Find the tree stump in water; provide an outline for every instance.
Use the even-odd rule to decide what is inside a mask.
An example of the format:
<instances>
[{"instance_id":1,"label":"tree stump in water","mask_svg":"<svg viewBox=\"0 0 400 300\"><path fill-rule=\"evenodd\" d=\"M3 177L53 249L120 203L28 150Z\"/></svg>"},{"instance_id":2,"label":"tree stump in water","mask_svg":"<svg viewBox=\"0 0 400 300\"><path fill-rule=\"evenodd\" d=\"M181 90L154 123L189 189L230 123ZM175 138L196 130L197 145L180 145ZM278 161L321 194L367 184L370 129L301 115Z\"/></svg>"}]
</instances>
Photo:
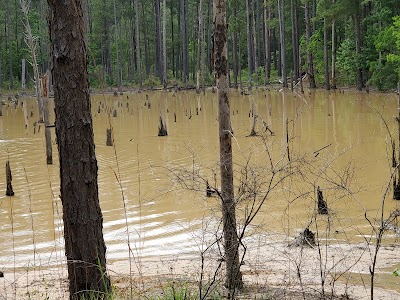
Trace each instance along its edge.
<instances>
[{"instance_id":1,"label":"tree stump in water","mask_svg":"<svg viewBox=\"0 0 400 300\"><path fill-rule=\"evenodd\" d=\"M322 192L318 185L317 189L318 207L318 214L328 214L328 210L326 201L324 200Z\"/></svg>"},{"instance_id":2,"label":"tree stump in water","mask_svg":"<svg viewBox=\"0 0 400 300\"><path fill-rule=\"evenodd\" d=\"M393 194L393 199L398 200L400 200L400 182L398 182L397 184L396 179L393 184L394 189Z\"/></svg>"},{"instance_id":3,"label":"tree stump in water","mask_svg":"<svg viewBox=\"0 0 400 300\"><path fill-rule=\"evenodd\" d=\"M14 192L12 186L12 176L10 166L10 164L8 160L6 162L6 181L7 185L6 192L6 196L14 196Z\"/></svg>"},{"instance_id":4,"label":"tree stump in water","mask_svg":"<svg viewBox=\"0 0 400 300\"><path fill-rule=\"evenodd\" d=\"M168 135L166 126L163 122L161 115L160 118L160 123L158 129L158 136L166 136Z\"/></svg>"},{"instance_id":5,"label":"tree stump in water","mask_svg":"<svg viewBox=\"0 0 400 300\"><path fill-rule=\"evenodd\" d=\"M106 144L107 146L111 146L113 145L112 136L112 129L110 128L106 130L107 136Z\"/></svg>"},{"instance_id":6,"label":"tree stump in water","mask_svg":"<svg viewBox=\"0 0 400 300\"><path fill-rule=\"evenodd\" d=\"M312 232L309 228L305 228L305 230L301 232L300 232L299 236L294 239L294 241L288 246L297 246L295 247L304 246L309 246L311 247L316 245L315 240L315 233Z\"/></svg>"}]
</instances>

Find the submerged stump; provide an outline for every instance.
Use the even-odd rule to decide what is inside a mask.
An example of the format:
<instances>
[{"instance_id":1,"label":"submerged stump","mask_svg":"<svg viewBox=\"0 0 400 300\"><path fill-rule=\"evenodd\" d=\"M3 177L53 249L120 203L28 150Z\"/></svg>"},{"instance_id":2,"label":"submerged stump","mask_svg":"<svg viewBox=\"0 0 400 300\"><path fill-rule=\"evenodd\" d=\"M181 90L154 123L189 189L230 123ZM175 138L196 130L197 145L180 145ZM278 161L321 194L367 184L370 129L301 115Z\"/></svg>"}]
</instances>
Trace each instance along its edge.
<instances>
[{"instance_id":1,"label":"submerged stump","mask_svg":"<svg viewBox=\"0 0 400 300\"><path fill-rule=\"evenodd\" d=\"M108 146L112 146L113 145L112 136L112 129L110 128L106 130L107 137L106 141L106 145Z\"/></svg>"},{"instance_id":2,"label":"submerged stump","mask_svg":"<svg viewBox=\"0 0 400 300\"><path fill-rule=\"evenodd\" d=\"M324 199L322 191L321 192L319 185L317 188L318 207L318 214L328 214L328 209L326 201Z\"/></svg>"},{"instance_id":3,"label":"submerged stump","mask_svg":"<svg viewBox=\"0 0 400 300\"><path fill-rule=\"evenodd\" d=\"M160 121L158 129L158 136L168 136L168 134L166 126L163 122L162 118L160 115L159 121Z\"/></svg>"},{"instance_id":4,"label":"submerged stump","mask_svg":"<svg viewBox=\"0 0 400 300\"><path fill-rule=\"evenodd\" d=\"M297 246L295 247L303 246L307 246L312 247L316 245L315 240L315 233L314 233L307 227L301 232L300 233L289 246Z\"/></svg>"},{"instance_id":5,"label":"submerged stump","mask_svg":"<svg viewBox=\"0 0 400 300\"><path fill-rule=\"evenodd\" d=\"M14 196L14 193L12 185L12 176L11 172L10 163L7 159L6 164L6 181L7 185L6 190L6 196Z\"/></svg>"}]
</instances>

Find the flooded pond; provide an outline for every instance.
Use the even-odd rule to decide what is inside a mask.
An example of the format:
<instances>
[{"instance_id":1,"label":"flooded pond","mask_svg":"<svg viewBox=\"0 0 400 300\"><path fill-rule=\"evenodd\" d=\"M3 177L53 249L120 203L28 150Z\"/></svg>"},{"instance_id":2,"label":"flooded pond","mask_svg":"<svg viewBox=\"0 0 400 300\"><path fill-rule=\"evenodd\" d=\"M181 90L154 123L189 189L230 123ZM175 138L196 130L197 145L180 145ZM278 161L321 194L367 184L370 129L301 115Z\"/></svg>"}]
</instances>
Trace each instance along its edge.
<instances>
[{"instance_id":1,"label":"flooded pond","mask_svg":"<svg viewBox=\"0 0 400 300\"><path fill-rule=\"evenodd\" d=\"M92 95L92 106L96 152L99 168L99 191L104 220L104 235L107 247L107 258L110 263L125 262L129 255L127 240L128 231L135 257L155 261L163 257L193 259L197 256L204 237L217 231L219 212L219 198L206 198L205 179L218 189L218 163L219 157L217 95L210 92L199 95L191 91L127 93L116 97L112 95ZM270 235L279 240L291 240L314 219L315 188L320 185L332 213L329 239L338 243L359 243L372 233L371 227L364 217L364 209L371 220L379 218L382 195L390 178L391 166L389 134L379 114L384 117L393 133L397 137L393 116L398 115L396 95L390 94L316 91L302 95L285 92L259 90L247 96L231 90L231 118L234 135L233 144L236 179L239 184L244 165L256 171L247 174L257 174L257 183L267 179L271 175L256 172L270 165L270 155L275 164L288 159L287 148L288 142L291 159L300 161L303 175L298 174L278 185L265 202L249 229L250 245L261 236ZM59 169L55 136L53 131L53 165L46 165L44 130L35 123L38 114L34 99L21 99L24 104L16 106L6 101L0 121L0 161L3 165L10 159L15 196L6 198L5 167L0 168L0 270L23 270L36 266L47 268L64 262L62 230L62 209L59 197ZM157 133L160 114L167 124L168 136L158 138ZM106 130L111 125L113 129L114 147L106 146ZM391 191L385 206L385 216L399 204L391 198ZM340 188L340 184L348 186L354 193L354 197L332 187ZM258 136L249 137L255 115ZM246 215L246 205L239 205L239 219ZM394 240L393 233L388 232L390 243ZM272 148L269 156L265 145ZM316 164L311 168L309 161Z\"/></svg>"}]
</instances>

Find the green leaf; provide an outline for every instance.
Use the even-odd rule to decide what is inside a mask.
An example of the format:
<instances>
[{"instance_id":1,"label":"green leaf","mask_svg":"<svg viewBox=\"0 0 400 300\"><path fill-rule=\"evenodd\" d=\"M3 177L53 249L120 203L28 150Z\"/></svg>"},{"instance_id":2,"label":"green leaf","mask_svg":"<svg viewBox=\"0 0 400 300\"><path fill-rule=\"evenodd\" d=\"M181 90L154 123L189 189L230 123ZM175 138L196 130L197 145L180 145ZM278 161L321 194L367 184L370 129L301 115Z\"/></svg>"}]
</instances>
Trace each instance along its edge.
<instances>
[{"instance_id":1,"label":"green leaf","mask_svg":"<svg viewBox=\"0 0 400 300\"><path fill-rule=\"evenodd\" d=\"M392 273L393 276L400 276L400 269L398 269L396 268Z\"/></svg>"}]
</instances>

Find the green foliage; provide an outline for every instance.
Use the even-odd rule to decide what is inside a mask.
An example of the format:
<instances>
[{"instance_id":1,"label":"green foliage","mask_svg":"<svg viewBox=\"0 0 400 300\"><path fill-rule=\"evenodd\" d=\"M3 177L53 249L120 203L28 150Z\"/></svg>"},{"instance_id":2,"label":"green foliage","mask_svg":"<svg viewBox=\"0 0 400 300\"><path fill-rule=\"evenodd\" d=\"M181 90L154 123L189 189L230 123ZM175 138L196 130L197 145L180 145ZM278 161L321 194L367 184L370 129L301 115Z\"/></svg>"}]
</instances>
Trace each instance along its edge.
<instances>
[{"instance_id":1,"label":"green foliage","mask_svg":"<svg viewBox=\"0 0 400 300\"><path fill-rule=\"evenodd\" d=\"M392 275L398 277L396 276L400 276L400 269L398 269L396 268L392 273Z\"/></svg>"},{"instance_id":2,"label":"green foliage","mask_svg":"<svg viewBox=\"0 0 400 300\"><path fill-rule=\"evenodd\" d=\"M355 72L357 64L357 59L355 51L355 45L353 39L347 38L341 44L337 52L337 64L338 82L341 82L345 84L355 84Z\"/></svg>"}]
</instances>

